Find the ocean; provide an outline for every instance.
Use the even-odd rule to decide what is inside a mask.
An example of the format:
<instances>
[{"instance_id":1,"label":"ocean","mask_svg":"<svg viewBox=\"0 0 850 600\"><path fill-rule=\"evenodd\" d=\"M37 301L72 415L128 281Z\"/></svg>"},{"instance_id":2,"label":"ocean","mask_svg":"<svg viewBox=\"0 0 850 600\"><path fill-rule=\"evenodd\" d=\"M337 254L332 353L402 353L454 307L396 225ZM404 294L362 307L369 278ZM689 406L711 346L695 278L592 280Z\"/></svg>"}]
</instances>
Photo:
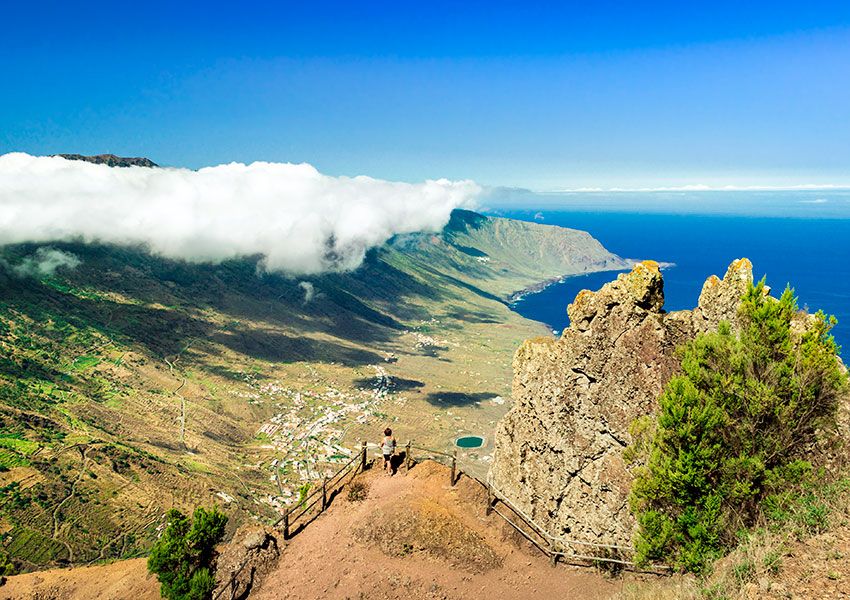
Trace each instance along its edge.
<instances>
[{"instance_id":1,"label":"ocean","mask_svg":"<svg viewBox=\"0 0 850 600\"><path fill-rule=\"evenodd\" d=\"M664 270L665 310L693 309L706 278L713 273L722 277L731 261L744 256L752 260L756 279L763 277L776 295L789 285L794 289L801 307L814 311L820 309L837 317L839 323L832 332L843 349L845 361L850 355L850 219L830 213L829 217L781 216L765 216L757 214L668 214L660 211L646 213L616 210L594 211L556 208L540 210L498 210L494 214L588 231L609 250L625 258L650 259L674 264ZM581 289L595 290L617 276L614 271L568 278L539 292L527 295L514 305L514 309L525 317L542 322L559 332L569 324L566 307Z\"/></svg>"}]
</instances>

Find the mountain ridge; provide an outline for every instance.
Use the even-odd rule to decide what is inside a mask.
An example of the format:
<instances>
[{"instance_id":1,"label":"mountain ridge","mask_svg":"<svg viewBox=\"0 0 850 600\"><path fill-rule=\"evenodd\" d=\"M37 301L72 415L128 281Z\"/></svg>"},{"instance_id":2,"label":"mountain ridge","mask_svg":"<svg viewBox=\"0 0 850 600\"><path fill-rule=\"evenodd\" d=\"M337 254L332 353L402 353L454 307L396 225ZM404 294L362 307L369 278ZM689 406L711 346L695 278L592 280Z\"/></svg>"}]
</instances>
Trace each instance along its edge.
<instances>
[{"instance_id":1,"label":"mountain ridge","mask_svg":"<svg viewBox=\"0 0 850 600\"><path fill-rule=\"evenodd\" d=\"M160 166L147 158L143 157L122 157L111 154L87 155L72 153L62 153L53 155L68 160L82 161L97 164L104 164L110 167L140 167L153 168Z\"/></svg>"}]
</instances>

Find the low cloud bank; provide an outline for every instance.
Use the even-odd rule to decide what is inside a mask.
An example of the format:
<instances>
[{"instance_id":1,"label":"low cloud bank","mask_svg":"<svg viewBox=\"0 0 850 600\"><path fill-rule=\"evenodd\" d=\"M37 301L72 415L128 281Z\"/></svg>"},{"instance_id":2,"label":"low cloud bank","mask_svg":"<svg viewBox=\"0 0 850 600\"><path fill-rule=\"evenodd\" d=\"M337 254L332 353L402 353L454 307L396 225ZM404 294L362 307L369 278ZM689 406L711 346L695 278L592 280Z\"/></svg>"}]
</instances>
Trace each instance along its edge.
<instances>
[{"instance_id":1,"label":"low cloud bank","mask_svg":"<svg viewBox=\"0 0 850 600\"><path fill-rule=\"evenodd\" d=\"M248 165L236 163L200 169L117 168L54 157L36 157L18 152L0 156L0 244L81 240L121 244L143 244L162 256L196 262L217 262L228 258L262 254L264 269L293 274L312 274L353 269L360 265L368 249L381 245L395 234L441 230L454 208L471 205L482 190L472 181L429 180L418 185L363 177L326 177L310 165L257 162Z\"/></svg>"}]
</instances>

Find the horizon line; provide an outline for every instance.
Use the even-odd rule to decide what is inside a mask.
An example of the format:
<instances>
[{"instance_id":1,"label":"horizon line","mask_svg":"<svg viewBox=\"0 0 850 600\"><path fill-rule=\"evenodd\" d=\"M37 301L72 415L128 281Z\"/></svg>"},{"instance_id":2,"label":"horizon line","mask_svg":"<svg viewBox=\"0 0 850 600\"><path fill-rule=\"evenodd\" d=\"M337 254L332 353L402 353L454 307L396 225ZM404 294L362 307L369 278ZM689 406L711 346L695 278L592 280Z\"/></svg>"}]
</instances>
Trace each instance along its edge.
<instances>
[{"instance_id":1,"label":"horizon line","mask_svg":"<svg viewBox=\"0 0 850 600\"><path fill-rule=\"evenodd\" d=\"M772 186L768 185L736 185L714 186L703 184L689 184L681 186L637 187L630 188L626 187L613 187L609 188L597 187L586 187L549 190L533 190L535 194L546 195L578 193L630 193L665 192L710 192L759 191L850 191L850 184L805 184Z\"/></svg>"}]
</instances>

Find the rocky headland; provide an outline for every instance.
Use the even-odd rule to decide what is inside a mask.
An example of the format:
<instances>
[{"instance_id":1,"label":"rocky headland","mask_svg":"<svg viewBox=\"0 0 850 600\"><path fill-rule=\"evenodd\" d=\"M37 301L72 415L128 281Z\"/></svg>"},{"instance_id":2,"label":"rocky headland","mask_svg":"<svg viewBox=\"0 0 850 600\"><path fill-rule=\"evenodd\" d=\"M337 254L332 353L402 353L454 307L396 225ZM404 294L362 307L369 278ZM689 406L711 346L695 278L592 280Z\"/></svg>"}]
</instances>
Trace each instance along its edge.
<instances>
[{"instance_id":1,"label":"rocky headland","mask_svg":"<svg viewBox=\"0 0 850 600\"><path fill-rule=\"evenodd\" d=\"M551 534L591 542L630 546L635 524L627 503L632 479L622 453L630 442L629 426L636 418L653 412L658 395L678 368L675 349L699 333L715 330L722 319L734 325L741 298L753 280L752 265L746 258L733 261L723 278L712 275L705 282L695 309L665 313L662 273L657 262L644 260L595 292L583 290L567 308L571 323L560 338L539 338L526 341L514 355L513 407L496 429L494 461L490 471L491 484Z\"/></svg>"}]
</instances>

